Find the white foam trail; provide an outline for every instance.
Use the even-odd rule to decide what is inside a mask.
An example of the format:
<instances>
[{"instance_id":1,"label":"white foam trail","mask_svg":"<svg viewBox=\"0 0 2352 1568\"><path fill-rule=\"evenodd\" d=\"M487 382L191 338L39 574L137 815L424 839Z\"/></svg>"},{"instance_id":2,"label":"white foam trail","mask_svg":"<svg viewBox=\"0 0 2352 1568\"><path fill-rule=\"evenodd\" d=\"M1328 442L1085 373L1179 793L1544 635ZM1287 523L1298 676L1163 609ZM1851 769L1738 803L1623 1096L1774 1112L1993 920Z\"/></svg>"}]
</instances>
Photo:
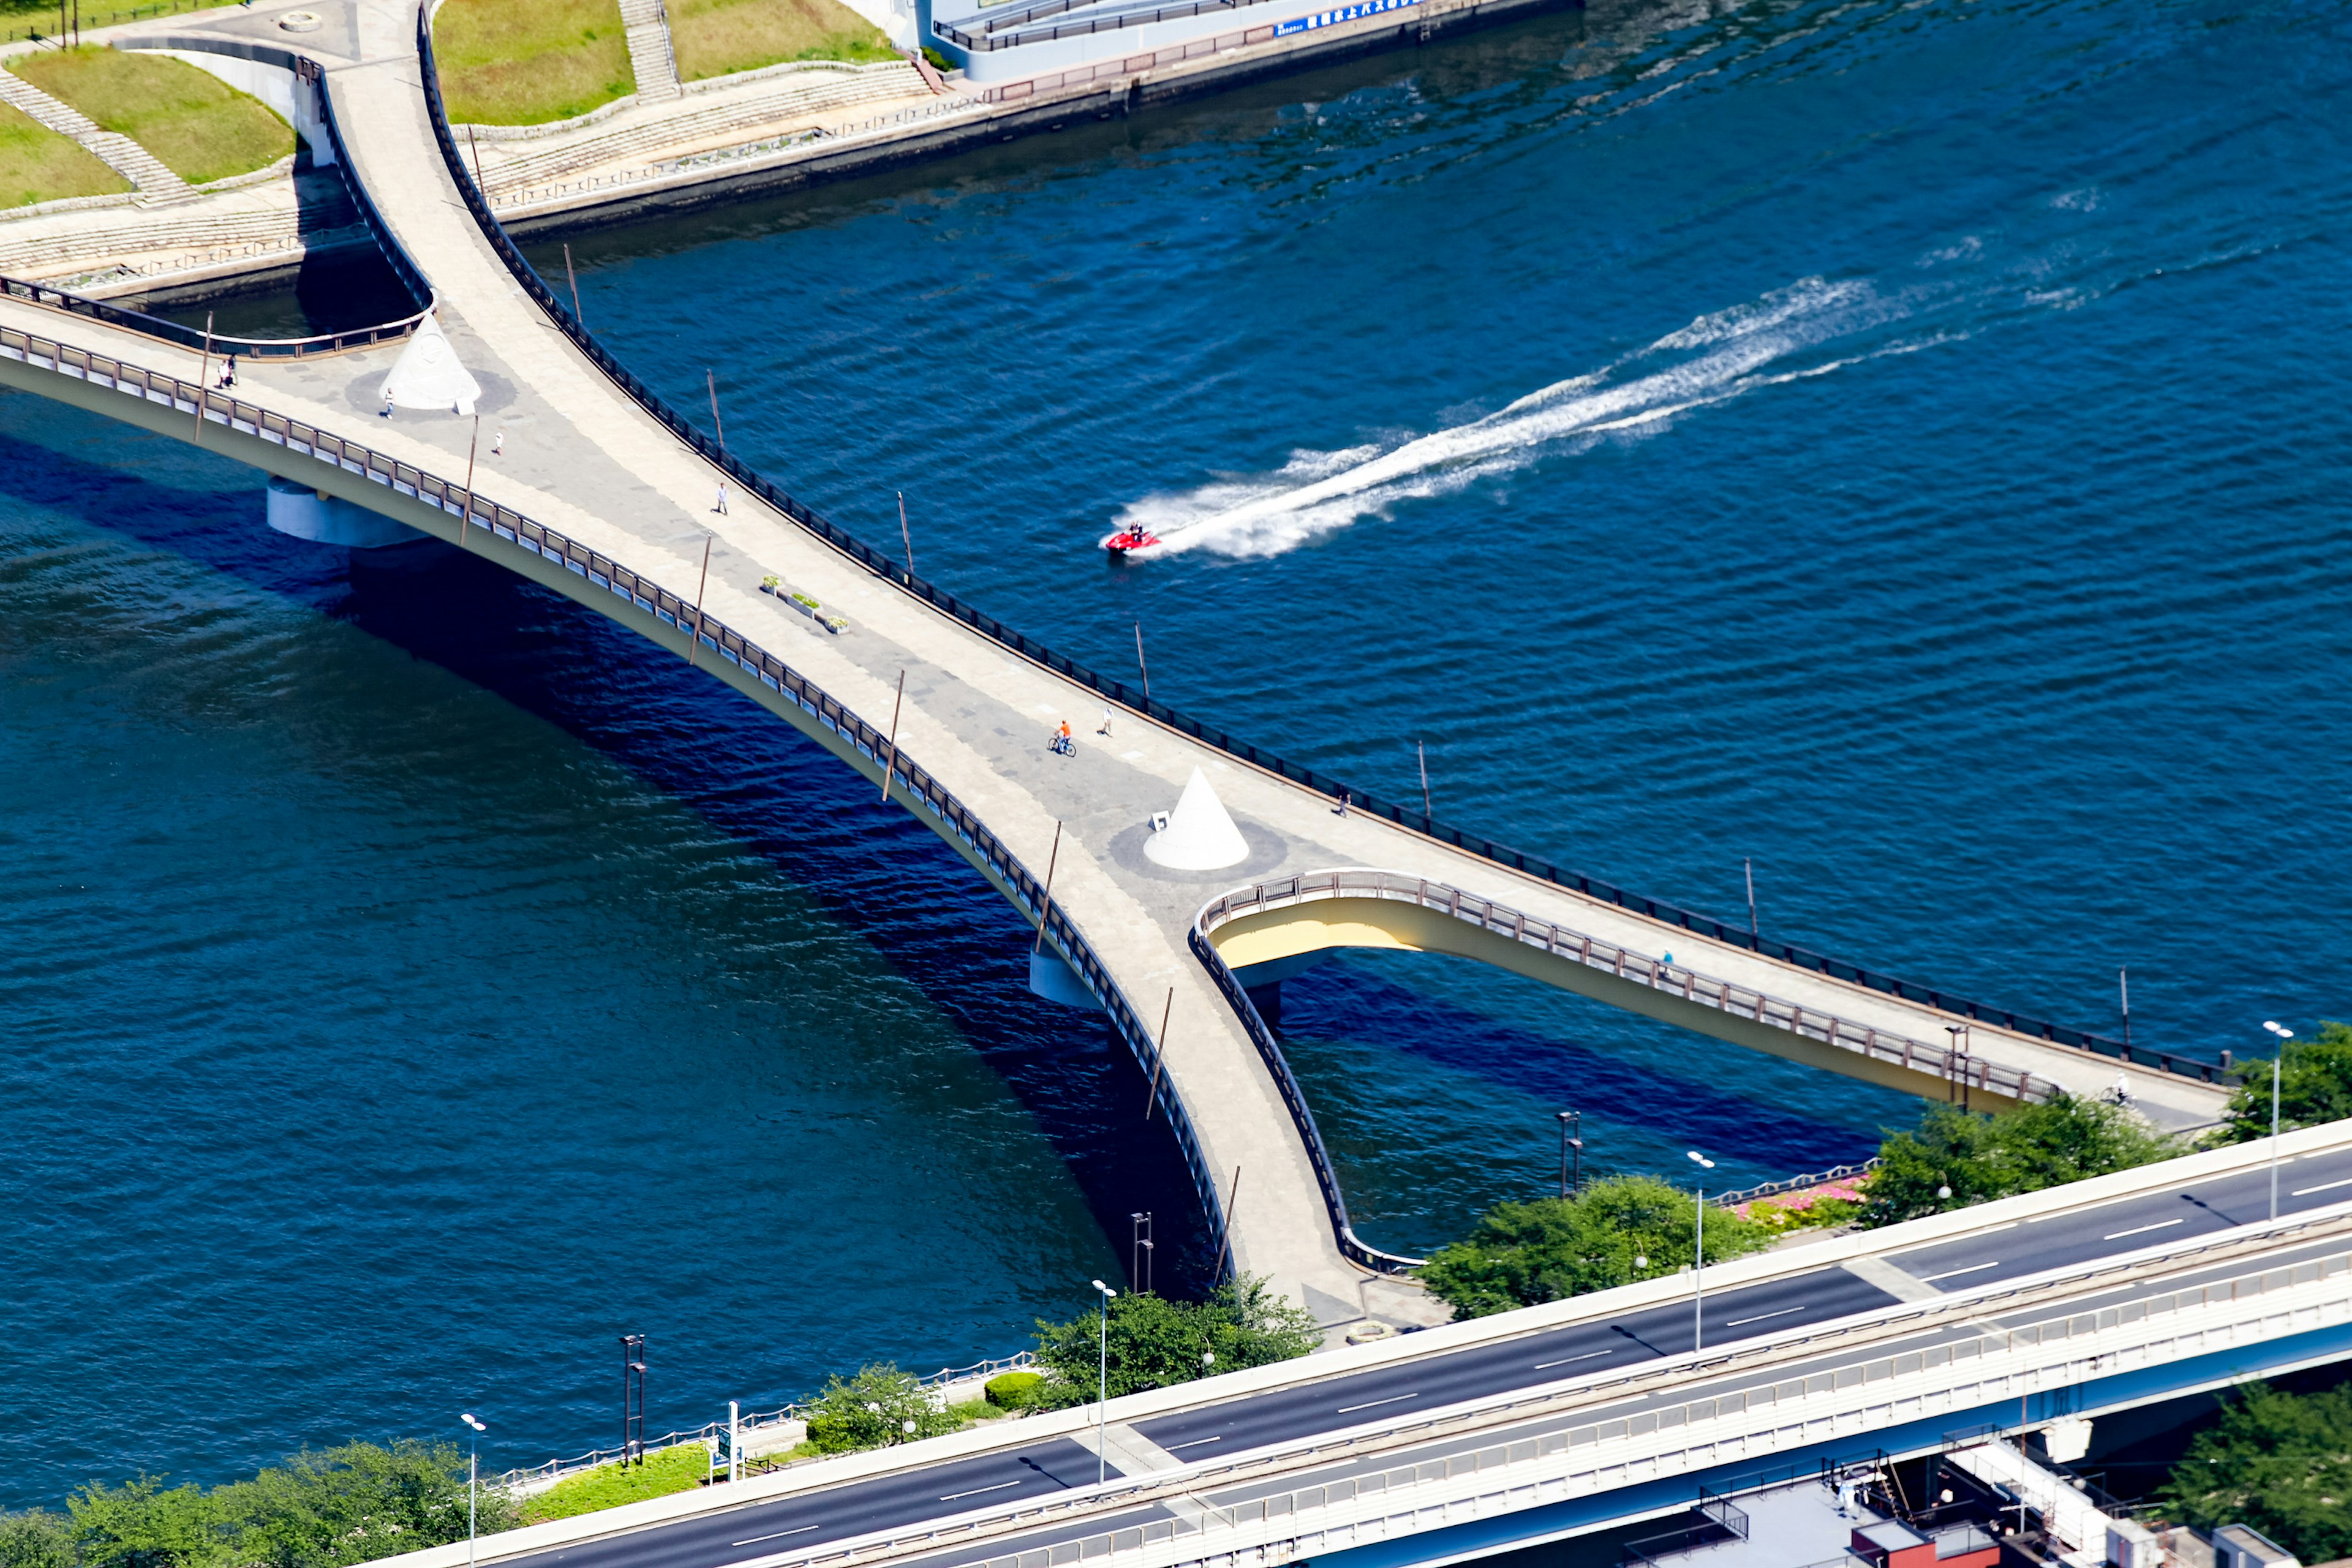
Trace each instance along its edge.
<instances>
[{"instance_id":1,"label":"white foam trail","mask_svg":"<svg viewBox=\"0 0 2352 1568\"><path fill-rule=\"evenodd\" d=\"M1150 529L1168 552L1204 548L1234 556L1274 555L1405 499L1455 490L1481 476L1521 467L1558 442L1635 430L1763 386L1826 373L1865 354L1772 373L1773 365L1906 314L1902 305L1884 300L1866 282L1813 279L1740 307L1706 316L1606 368L1553 384L1478 420L1402 442L1390 449L1366 446L1330 453L1296 452L1283 468L1259 479L1225 479L1182 493L1150 496L1125 508L1118 525Z\"/></svg>"}]
</instances>

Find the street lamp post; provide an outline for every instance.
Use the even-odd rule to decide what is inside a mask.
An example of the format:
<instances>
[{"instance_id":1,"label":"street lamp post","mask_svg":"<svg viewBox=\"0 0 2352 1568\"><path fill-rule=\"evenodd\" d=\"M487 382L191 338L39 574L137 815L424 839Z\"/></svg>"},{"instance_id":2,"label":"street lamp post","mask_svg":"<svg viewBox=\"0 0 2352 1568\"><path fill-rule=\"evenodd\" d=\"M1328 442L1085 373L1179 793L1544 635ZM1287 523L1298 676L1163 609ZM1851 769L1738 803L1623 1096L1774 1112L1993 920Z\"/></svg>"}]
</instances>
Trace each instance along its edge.
<instances>
[{"instance_id":1,"label":"street lamp post","mask_svg":"<svg viewBox=\"0 0 2352 1568\"><path fill-rule=\"evenodd\" d=\"M472 1413L461 1413L461 1419L469 1429L468 1503L468 1563L471 1568L475 1561L478 1477L478 1436L488 1429Z\"/></svg>"},{"instance_id":2,"label":"street lamp post","mask_svg":"<svg viewBox=\"0 0 2352 1568\"><path fill-rule=\"evenodd\" d=\"M1098 1485L1107 1481L1108 1319L1108 1305L1118 1293L1098 1279L1090 1283L1100 1295L1100 1358L1098 1393Z\"/></svg>"},{"instance_id":3,"label":"street lamp post","mask_svg":"<svg viewBox=\"0 0 2352 1568\"><path fill-rule=\"evenodd\" d=\"M2265 1020L2263 1026L2278 1038L2279 1046L2273 1057L2270 1184L2270 1218L2274 1222L2278 1215L2278 1173L2281 1112L2281 1072L2284 1045L2294 1037L2293 1031L2274 1021Z\"/></svg>"},{"instance_id":4,"label":"street lamp post","mask_svg":"<svg viewBox=\"0 0 2352 1568\"><path fill-rule=\"evenodd\" d=\"M1581 1190L1581 1154L1584 1145L1580 1136L1580 1112L1573 1110L1557 1111L1560 1132L1560 1196L1564 1199ZM1574 1158L1574 1175L1571 1183L1570 1169L1571 1151Z\"/></svg>"},{"instance_id":5,"label":"street lamp post","mask_svg":"<svg viewBox=\"0 0 2352 1568\"><path fill-rule=\"evenodd\" d=\"M1694 1351L1702 1348L1703 1260L1705 1194L1703 1184L1697 1191L1695 1219L1694 1302ZM1706 1170L1712 1170L1716 1163L1696 1150L1687 1151L1687 1157Z\"/></svg>"}]
</instances>

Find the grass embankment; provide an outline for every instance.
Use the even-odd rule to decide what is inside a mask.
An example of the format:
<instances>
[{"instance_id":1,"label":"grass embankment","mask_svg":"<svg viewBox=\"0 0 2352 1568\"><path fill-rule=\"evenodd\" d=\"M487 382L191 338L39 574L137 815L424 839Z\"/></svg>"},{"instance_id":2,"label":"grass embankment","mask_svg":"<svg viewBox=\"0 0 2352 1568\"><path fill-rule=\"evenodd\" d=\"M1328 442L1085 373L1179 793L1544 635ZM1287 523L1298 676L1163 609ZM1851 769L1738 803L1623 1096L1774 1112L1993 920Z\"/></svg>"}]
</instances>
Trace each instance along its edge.
<instances>
[{"instance_id":1,"label":"grass embankment","mask_svg":"<svg viewBox=\"0 0 2352 1568\"><path fill-rule=\"evenodd\" d=\"M581 115L636 90L618 0L446 0L435 21L435 44L448 117L454 121L492 125L536 125Z\"/></svg>"},{"instance_id":2,"label":"grass embankment","mask_svg":"<svg viewBox=\"0 0 2352 1568\"><path fill-rule=\"evenodd\" d=\"M70 197L126 192L132 188L127 181L69 138L49 131L11 106L0 103L0 210Z\"/></svg>"},{"instance_id":3,"label":"grass embankment","mask_svg":"<svg viewBox=\"0 0 2352 1568\"><path fill-rule=\"evenodd\" d=\"M197 68L160 54L86 47L17 58L13 72L76 109L104 129L128 136L190 184L202 184L264 168L295 151L295 136L290 125L265 105Z\"/></svg>"},{"instance_id":4,"label":"grass embankment","mask_svg":"<svg viewBox=\"0 0 2352 1568\"><path fill-rule=\"evenodd\" d=\"M673 47L682 80L699 80L790 61L833 60L864 63L899 58L879 30L837 0L670 0L669 12Z\"/></svg>"},{"instance_id":5,"label":"grass embankment","mask_svg":"<svg viewBox=\"0 0 2352 1568\"><path fill-rule=\"evenodd\" d=\"M523 1501L520 1522L531 1525L683 1491L707 1483L711 1470L711 1450L701 1444L689 1442L650 1453L639 1464L608 1464L566 1478L553 1487Z\"/></svg>"}]
</instances>

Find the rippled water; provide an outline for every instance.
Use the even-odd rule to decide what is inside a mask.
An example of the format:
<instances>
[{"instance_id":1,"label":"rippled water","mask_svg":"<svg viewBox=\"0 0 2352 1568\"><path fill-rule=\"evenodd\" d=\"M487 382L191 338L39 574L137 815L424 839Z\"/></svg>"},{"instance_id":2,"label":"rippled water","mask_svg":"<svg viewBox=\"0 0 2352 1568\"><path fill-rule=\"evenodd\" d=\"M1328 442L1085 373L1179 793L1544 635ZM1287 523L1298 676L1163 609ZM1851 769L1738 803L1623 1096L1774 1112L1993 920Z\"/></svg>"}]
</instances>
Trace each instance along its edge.
<instances>
[{"instance_id":1,"label":"rippled water","mask_svg":"<svg viewBox=\"0 0 2352 1568\"><path fill-rule=\"evenodd\" d=\"M1103 668L1129 668L1139 622L1156 694L1383 795L1416 795L1420 741L1441 815L1633 887L1738 918L1748 858L1767 931L1990 1001L2114 1027L2118 967L2131 967L2135 1038L2199 1055L2259 1044L2258 1020L2340 1014L2347 951L2344 242L2352 57L2342 11L2315 4L1815 3L1573 13L892 178L572 239L590 323L688 407L715 368L737 449L844 521L886 539L906 490L922 571ZM26 1292L9 1418L39 1457L7 1483L29 1501L96 1468L223 1475L307 1437L427 1429L455 1400L499 1401L509 1462L608 1438L612 1333L655 1333L656 1425L877 1355L980 1354L1116 1261L1092 1215L1179 1205L1162 1151L1127 1147L1097 1108L1122 1071L1095 1029L1023 999L1015 923L921 831L868 810L824 760L539 595L456 567L379 581L261 533L251 477L16 396L0 402L0 596L10 720L0 737L13 878L5 910L20 1201L0 1235ZM1863 1153L1905 1101L1433 959L1339 960L1290 984L1286 1026L1365 1234L1388 1246L1433 1244L1486 1204L1550 1180L1556 1108L1578 1106L1601 1163L1660 1168L1703 1143L1743 1182ZM1105 571L1092 541L1142 520L1181 547L1137 569Z\"/></svg>"}]
</instances>

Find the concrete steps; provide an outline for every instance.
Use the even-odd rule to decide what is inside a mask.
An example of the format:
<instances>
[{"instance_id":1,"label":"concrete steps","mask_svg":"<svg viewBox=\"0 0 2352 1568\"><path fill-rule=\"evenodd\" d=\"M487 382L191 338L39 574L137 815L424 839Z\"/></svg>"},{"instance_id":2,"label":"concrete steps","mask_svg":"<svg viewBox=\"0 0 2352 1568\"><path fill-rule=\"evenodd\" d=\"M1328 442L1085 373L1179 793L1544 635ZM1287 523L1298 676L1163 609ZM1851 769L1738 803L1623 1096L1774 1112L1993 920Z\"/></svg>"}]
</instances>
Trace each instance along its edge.
<instances>
[{"instance_id":1,"label":"concrete steps","mask_svg":"<svg viewBox=\"0 0 2352 1568\"><path fill-rule=\"evenodd\" d=\"M650 102L682 96L666 12L662 0L622 0L621 7L630 58L640 102Z\"/></svg>"},{"instance_id":2,"label":"concrete steps","mask_svg":"<svg viewBox=\"0 0 2352 1568\"><path fill-rule=\"evenodd\" d=\"M498 191L546 184L591 168L632 162L647 162L688 149L721 144L727 136L858 104L928 95L926 85L913 67L898 61L794 73L768 89L704 109L643 118L632 113L627 123L485 167L485 179Z\"/></svg>"},{"instance_id":3,"label":"concrete steps","mask_svg":"<svg viewBox=\"0 0 2352 1568\"><path fill-rule=\"evenodd\" d=\"M113 221L76 223L68 240L45 223L19 236L0 224L0 275L41 276L56 272L55 263L62 253L93 263L120 257L206 252L247 245L277 246L299 237L346 228L359 222L357 208L338 192L332 200L213 214L182 208L142 216L137 207L110 209L122 216Z\"/></svg>"},{"instance_id":4,"label":"concrete steps","mask_svg":"<svg viewBox=\"0 0 2352 1568\"><path fill-rule=\"evenodd\" d=\"M127 136L106 132L79 111L22 79L0 69L0 100L21 110L48 129L71 138L131 183L148 204L161 204L194 199L196 191L153 155Z\"/></svg>"}]
</instances>

